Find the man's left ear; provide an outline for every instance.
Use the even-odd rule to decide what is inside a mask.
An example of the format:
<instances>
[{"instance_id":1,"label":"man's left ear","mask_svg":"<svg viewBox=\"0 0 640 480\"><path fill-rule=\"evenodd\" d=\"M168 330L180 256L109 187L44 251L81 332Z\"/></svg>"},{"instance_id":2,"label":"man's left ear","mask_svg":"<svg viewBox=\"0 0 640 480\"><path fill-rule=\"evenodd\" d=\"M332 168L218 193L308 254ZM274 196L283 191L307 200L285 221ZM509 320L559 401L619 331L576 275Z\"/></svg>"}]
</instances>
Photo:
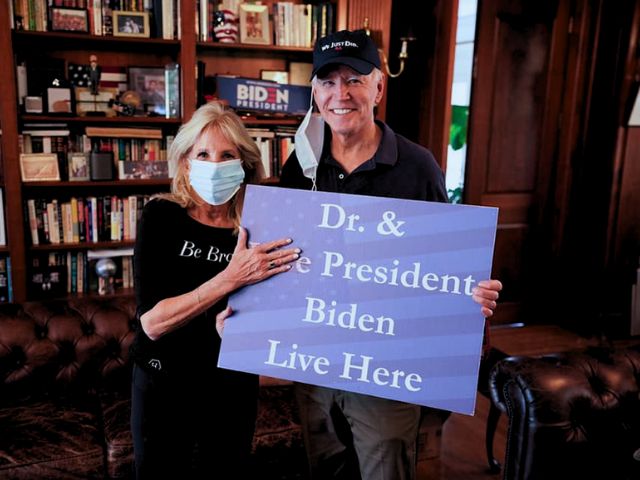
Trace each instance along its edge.
<instances>
[{"instance_id":1,"label":"man's left ear","mask_svg":"<svg viewBox=\"0 0 640 480\"><path fill-rule=\"evenodd\" d=\"M380 79L377 84L377 86L376 105L379 104L382 99L384 92L385 79L385 75L381 73L380 78Z\"/></svg>"}]
</instances>

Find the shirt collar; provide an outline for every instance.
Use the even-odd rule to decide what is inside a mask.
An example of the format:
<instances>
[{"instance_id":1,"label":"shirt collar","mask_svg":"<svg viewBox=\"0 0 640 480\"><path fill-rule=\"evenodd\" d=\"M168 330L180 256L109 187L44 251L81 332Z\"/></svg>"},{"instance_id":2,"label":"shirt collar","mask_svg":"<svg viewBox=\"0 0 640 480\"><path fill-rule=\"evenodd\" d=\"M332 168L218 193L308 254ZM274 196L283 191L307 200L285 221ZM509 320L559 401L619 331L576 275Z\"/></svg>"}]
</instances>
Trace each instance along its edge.
<instances>
[{"instance_id":1,"label":"shirt collar","mask_svg":"<svg viewBox=\"0 0 640 480\"><path fill-rule=\"evenodd\" d=\"M367 161L364 165L374 161L376 166L381 164L391 166L395 165L398 159L397 139L395 133L383 122L379 120L375 120L376 125L381 128L382 136L379 146L373 158ZM323 161L334 166L339 166L338 162L331 156L331 132L329 126L326 124L325 140L322 157Z\"/></svg>"}]
</instances>

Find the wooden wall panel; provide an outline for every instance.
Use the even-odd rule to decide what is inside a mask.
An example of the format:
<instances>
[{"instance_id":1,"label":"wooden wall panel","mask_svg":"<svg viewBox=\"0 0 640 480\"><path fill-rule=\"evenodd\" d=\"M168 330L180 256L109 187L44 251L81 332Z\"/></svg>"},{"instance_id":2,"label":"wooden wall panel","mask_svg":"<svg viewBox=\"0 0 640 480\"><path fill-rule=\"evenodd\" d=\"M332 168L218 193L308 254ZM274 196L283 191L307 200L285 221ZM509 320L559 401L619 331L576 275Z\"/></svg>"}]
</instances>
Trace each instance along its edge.
<instances>
[{"instance_id":1,"label":"wooden wall panel","mask_svg":"<svg viewBox=\"0 0 640 480\"><path fill-rule=\"evenodd\" d=\"M629 332L631 304L631 287L636 281L636 270L639 266L640 254L640 127L631 127L626 129L626 135L622 135L623 143L621 150L622 160L617 178L619 182L618 187L619 196L612 203L616 214L611 224L612 233L613 237L611 241L609 261L613 281L611 301L618 306L612 311L616 314L620 313L622 317L618 330L622 332Z\"/></svg>"},{"instance_id":2,"label":"wooden wall panel","mask_svg":"<svg viewBox=\"0 0 640 480\"><path fill-rule=\"evenodd\" d=\"M491 105L492 117L488 148L487 191L492 192L513 192L532 191L535 187L537 163L541 126L541 116L544 105L542 94L545 90L546 80L545 72L547 64L549 45L549 28L543 24L533 24L523 28L520 24L498 16L496 27L497 47L493 55L495 74L495 79Z\"/></svg>"},{"instance_id":3,"label":"wooden wall panel","mask_svg":"<svg viewBox=\"0 0 640 480\"><path fill-rule=\"evenodd\" d=\"M11 198L14 205L22 205L22 196L18 144L15 140L18 136L17 109L17 95L11 31L8 27L10 23L8 2L1 2L0 7L0 62L3 73L0 77L4 80L0 97L0 127L3 133L1 138L2 157L4 176L4 194L6 198ZM23 213L21 208L6 208L5 213L8 245L11 252L12 276L12 284L14 295L14 301L19 302L24 301L26 297L26 282L23 281L26 276L24 243L25 244Z\"/></svg>"},{"instance_id":4,"label":"wooden wall panel","mask_svg":"<svg viewBox=\"0 0 640 480\"><path fill-rule=\"evenodd\" d=\"M524 305L531 280L531 265L535 263L532 232L540 199L536 197L537 174L540 162L552 162L553 158L540 158L545 107L544 96L552 79L548 73L552 34L557 11L543 7L533 0L501 1L480 1L479 5L473 88L470 113L469 144L464 199L465 203L493 206L500 208L499 222L493 266L493 276L502 280L505 286L502 305L492 323L512 323L526 321L528 316Z\"/></svg>"}]
</instances>

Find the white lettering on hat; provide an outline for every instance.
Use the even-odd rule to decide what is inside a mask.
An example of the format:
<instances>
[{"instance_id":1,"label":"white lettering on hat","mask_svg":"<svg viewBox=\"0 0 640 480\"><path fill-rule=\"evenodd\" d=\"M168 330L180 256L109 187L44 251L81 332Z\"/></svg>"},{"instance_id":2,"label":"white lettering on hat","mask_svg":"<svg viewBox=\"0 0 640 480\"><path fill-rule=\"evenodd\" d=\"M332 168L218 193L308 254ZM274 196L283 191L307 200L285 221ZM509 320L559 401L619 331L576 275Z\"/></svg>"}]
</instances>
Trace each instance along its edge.
<instances>
[{"instance_id":1,"label":"white lettering on hat","mask_svg":"<svg viewBox=\"0 0 640 480\"><path fill-rule=\"evenodd\" d=\"M343 41L337 42L332 42L329 46L329 44L321 46L322 51L333 48L354 47L359 48L359 46L357 43L347 40Z\"/></svg>"}]
</instances>

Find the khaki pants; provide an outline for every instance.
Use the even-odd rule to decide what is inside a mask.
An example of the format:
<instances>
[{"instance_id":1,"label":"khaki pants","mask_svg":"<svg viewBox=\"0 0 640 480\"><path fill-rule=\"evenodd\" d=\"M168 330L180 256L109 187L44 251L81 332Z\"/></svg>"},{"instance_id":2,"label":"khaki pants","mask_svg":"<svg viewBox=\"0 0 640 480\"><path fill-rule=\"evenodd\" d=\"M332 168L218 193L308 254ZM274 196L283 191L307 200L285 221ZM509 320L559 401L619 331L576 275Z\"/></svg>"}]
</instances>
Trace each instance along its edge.
<instances>
[{"instance_id":1,"label":"khaki pants","mask_svg":"<svg viewBox=\"0 0 640 480\"><path fill-rule=\"evenodd\" d=\"M393 480L415 480L416 442L420 416L420 406L348 392L298 383L295 387L312 480L334 479Z\"/></svg>"}]
</instances>

